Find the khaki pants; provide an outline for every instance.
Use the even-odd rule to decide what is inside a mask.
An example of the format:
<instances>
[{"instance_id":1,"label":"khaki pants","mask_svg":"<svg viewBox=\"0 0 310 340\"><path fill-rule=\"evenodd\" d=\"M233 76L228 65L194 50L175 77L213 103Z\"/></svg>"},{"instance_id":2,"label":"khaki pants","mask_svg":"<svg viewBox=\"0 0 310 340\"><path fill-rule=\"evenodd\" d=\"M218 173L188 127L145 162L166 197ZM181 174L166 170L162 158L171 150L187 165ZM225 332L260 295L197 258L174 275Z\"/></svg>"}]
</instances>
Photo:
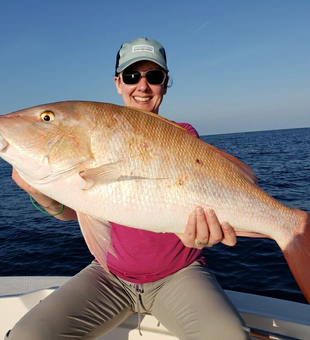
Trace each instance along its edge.
<instances>
[{"instance_id":1,"label":"khaki pants","mask_svg":"<svg viewBox=\"0 0 310 340\"><path fill-rule=\"evenodd\" d=\"M122 280L115 276L106 273L98 263L94 262L47 297L30 311L15 325L7 339L12 340L51 340L80 339L87 340L94 339L116 327L130 315L134 313L149 313L156 317L169 331L181 340L235 340L250 339L249 335L242 329L243 321L235 308L229 300L212 274L202 265L195 263L170 276L152 283L138 285Z\"/></svg>"}]
</instances>

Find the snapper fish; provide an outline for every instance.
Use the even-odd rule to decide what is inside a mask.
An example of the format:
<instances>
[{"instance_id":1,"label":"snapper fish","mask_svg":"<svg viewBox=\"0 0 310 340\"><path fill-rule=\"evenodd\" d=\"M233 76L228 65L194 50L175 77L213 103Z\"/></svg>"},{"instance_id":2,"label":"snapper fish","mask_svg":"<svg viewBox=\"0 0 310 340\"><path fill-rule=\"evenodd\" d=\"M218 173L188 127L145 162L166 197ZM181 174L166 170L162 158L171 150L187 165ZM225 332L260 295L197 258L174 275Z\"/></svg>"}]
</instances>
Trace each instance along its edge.
<instances>
[{"instance_id":1,"label":"snapper fish","mask_svg":"<svg viewBox=\"0 0 310 340\"><path fill-rule=\"evenodd\" d=\"M76 211L84 238L91 252L104 268L108 271L106 260L108 251L114 254L110 236L111 228L109 221L135 228L156 232L183 233L189 215L197 206L214 209L220 222L227 221L232 225L238 236L267 237L275 240L283 252L290 269L305 297L310 303L310 215L303 211L285 206L258 187L255 175L247 166L235 158L195 137L182 128L155 114L132 108L97 102L68 101L37 106L0 116L0 156L14 167L26 182L44 194Z\"/></svg>"}]
</instances>

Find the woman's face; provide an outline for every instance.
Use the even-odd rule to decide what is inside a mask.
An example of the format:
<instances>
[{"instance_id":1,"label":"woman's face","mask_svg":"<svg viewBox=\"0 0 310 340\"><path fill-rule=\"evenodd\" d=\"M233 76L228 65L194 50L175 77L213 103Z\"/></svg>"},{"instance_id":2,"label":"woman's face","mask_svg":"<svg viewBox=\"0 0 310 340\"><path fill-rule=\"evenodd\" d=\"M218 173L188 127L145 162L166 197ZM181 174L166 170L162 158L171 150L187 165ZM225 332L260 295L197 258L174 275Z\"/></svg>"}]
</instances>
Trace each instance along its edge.
<instances>
[{"instance_id":1,"label":"woman's face","mask_svg":"<svg viewBox=\"0 0 310 340\"><path fill-rule=\"evenodd\" d=\"M137 84L131 85L124 84L120 77L115 77L114 79L118 93L122 95L123 101L125 106L130 106L138 108L155 113L158 113L160 105L167 90L167 80L161 85L152 85L148 83L144 75ZM140 61L130 66L129 68L137 71L144 72L157 69L162 70L160 66L152 62L148 61Z\"/></svg>"}]
</instances>

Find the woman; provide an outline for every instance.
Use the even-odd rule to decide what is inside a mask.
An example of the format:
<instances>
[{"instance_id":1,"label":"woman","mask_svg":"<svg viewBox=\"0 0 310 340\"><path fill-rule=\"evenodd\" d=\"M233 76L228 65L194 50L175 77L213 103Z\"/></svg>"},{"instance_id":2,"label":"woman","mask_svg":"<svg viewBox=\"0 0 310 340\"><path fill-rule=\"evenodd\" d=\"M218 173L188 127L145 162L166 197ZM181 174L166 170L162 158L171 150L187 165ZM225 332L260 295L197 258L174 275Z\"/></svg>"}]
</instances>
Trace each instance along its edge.
<instances>
[{"instance_id":1,"label":"woman","mask_svg":"<svg viewBox=\"0 0 310 340\"><path fill-rule=\"evenodd\" d=\"M200 250L206 246L210 247L219 242L229 245L236 244L236 235L228 222L220 226L214 211L198 208L190 215L183 234L163 234L130 228L112 223L112 243L118 257L108 255L108 266L112 275L107 274L101 266L95 261L48 297L20 320L8 335L8 339L42 340L59 339L93 339L113 329L133 313L138 313L139 319L142 313L151 313L172 333L180 339L222 339L237 340L250 338L242 329L243 321L228 299L212 274L207 270ZM139 38L122 44L117 56L114 81L118 92L122 97L125 105L157 113L166 92L169 78L165 52L164 48L154 39ZM54 214L60 211L60 204L36 191L28 185L13 170L13 179L49 212ZM76 212L67 207L56 218L63 220L76 219ZM196 130L188 124L179 124L198 137Z\"/></svg>"}]
</instances>

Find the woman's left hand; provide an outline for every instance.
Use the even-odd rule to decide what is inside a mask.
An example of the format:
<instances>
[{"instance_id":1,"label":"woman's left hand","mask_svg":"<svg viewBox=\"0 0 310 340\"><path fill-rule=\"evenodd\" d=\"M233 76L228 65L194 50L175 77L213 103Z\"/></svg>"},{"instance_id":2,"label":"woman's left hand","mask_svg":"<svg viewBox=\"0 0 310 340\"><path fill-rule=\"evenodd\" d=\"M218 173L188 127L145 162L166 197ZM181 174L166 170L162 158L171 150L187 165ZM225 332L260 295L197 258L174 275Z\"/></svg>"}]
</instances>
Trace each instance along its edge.
<instances>
[{"instance_id":1,"label":"woman's left hand","mask_svg":"<svg viewBox=\"0 0 310 340\"><path fill-rule=\"evenodd\" d=\"M220 224L214 211L210 209L204 211L201 207L197 207L194 212L190 214L186 228L183 234L176 235L180 238L184 245L188 247L201 249L205 247L211 247L216 244L220 242L228 246L234 246L237 241L236 234L234 230L229 223L225 222Z\"/></svg>"}]
</instances>

